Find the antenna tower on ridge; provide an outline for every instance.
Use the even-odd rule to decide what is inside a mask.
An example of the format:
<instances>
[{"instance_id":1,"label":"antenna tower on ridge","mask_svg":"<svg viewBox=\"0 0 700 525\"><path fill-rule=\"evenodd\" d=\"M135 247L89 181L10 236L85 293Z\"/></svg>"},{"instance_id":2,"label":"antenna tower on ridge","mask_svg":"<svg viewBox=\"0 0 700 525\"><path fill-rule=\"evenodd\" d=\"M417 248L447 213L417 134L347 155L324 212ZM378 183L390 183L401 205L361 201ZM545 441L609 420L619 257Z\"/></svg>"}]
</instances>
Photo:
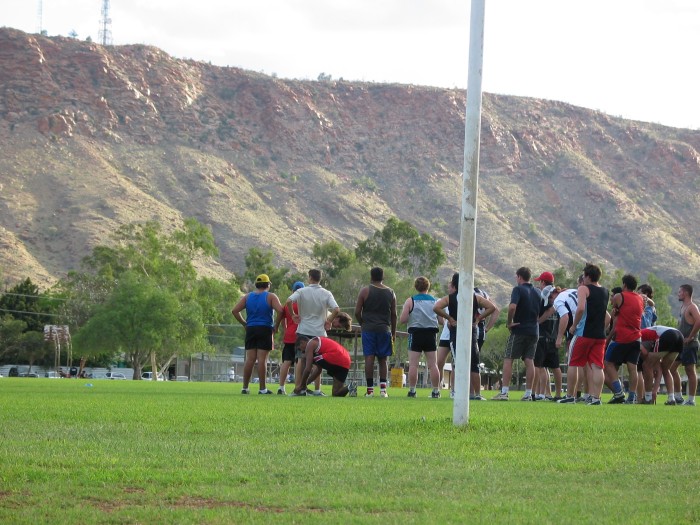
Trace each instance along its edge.
<instances>
[{"instance_id":1,"label":"antenna tower on ridge","mask_svg":"<svg viewBox=\"0 0 700 525\"><path fill-rule=\"evenodd\" d=\"M43 4L42 0L38 0L37 17L37 32L40 36L41 35L43 31Z\"/></svg>"},{"instance_id":2,"label":"antenna tower on ridge","mask_svg":"<svg viewBox=\"0 0 700 525\"><path fill-rule=\"evenodd\" d=\"M99 42L103 45L112 45L112 40L111 19L109 15L109 7L110 3L109 0L103 0L102 4L100 24L98 34L98 38Z\"/></svg>"}]
</instances>

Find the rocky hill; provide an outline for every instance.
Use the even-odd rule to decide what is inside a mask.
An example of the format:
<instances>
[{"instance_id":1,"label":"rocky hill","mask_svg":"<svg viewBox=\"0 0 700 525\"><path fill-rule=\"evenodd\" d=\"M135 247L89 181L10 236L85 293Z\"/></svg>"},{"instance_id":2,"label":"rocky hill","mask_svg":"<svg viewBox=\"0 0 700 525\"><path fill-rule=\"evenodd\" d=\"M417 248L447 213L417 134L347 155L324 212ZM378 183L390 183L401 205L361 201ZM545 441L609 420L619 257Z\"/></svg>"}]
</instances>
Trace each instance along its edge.
<instances>
[{"instance_id":1,"label":"rocky hill","mask_svg":"<svg viewBox=\"0 0 700 525\"><path fill-rule=\"evenodd\" d=\"M41 37L2 27L0 33L0 260L5 281L29 277L45 286L61 277L122 223L155 219L173 227L190 215L210 226L221 251L220 264L207 264L201 271L222 276L244 269L243 256L252 245L274 250L279 263L303 270L309 266L312 243L334 239L351 246L383 226L394 215L441 239L450 259L445 274L457 266L465 104L465 92L409 85L283 80L243 70L175 59L158 49L141 45L109 47L58 37ZM514 269L525 264L538 271L589 259L642 274L652 271L676 287L681 281L700 282L699 231L695 221L700 202L700 132L621 119L559 102L485 94L483 104L482 139L477 250L477 279L502 297L512 284Z\"/></svg>"}]
</instances>

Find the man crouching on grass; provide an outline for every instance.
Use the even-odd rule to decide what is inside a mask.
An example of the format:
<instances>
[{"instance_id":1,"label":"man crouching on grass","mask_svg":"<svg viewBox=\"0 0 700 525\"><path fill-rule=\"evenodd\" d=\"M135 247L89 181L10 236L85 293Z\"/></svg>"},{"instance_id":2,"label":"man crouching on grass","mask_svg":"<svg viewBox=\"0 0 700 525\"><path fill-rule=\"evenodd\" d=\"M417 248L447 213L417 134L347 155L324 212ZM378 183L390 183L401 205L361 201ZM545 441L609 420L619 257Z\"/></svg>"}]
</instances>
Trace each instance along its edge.
<instances>
[{"instance_id":1,"label":"man crouching on grass","mask_svg":"<svg viewBox=\"0 0 700 525\"><path fill-rule=\"evenodd\" d=\"M305 365L299 386L295 388L293 395L300 396L307 395L305 386L311 383L321 374L322 370L326 370L327 374L333 378L332 397L344 397L349 395L354 398L357 394L357 385L354 381L345 387L345 383L351 364L349 352L340 344L333 340L326 337L315 337L311 338L299 334L296 343L297 350L304 353L304 359Z\"/></svg>"}]
</instances>

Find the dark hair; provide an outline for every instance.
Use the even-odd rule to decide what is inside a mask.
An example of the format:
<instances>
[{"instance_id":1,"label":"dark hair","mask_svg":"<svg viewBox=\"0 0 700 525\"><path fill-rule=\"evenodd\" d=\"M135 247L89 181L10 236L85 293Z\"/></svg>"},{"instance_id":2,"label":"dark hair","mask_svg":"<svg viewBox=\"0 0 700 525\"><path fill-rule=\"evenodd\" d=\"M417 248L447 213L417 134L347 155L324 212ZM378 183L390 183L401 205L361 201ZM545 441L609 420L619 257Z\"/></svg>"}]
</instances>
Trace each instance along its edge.
<instances>
[{"instance_id":1,"label":"dark hair","mask_svg":"<svg viewBox=\"0 0 700 525\"><path fill-rule=\"evenodd\" d=\"M646 283L641 285L636 290L642 294L646 295L648 298L653 299L653 290L652 286Z\"/></svg>"},{"instance_id":2,"label":"dark hair","mask_svg":"<svg viewBox=\"0 0 700 525\"><path fill-rule=\"evenodd\" d=\"M459 273L457 272L458 273L454 273L451 280L451 284L455 290L457 292L458 292L459 284Z\"/></svg>"},{"instance_id":3,"label":"dark hair","mask_svg":"<svg viewBox=\"0 0 700 525\"><path fill-rule=\"evenodd\" d=\"M304 335L299 335L298 333L295 343L295 350L300 350L301 344L304 342L308 342L311 338L311 337Z\"/></svg>"},{"instance_id":4,"label":"dark hair","mask_svg":"<svg viewBox=\"0 0 700 525\"><path fill-rule=\"evenodd\" d=\"M591 281L596 283L600 280L602 273L601 269L596 265L592 263L586 263L583 272L584 276L587 276Z\"/></svg>"},{"instance_id":5,"label":"dark hair","mask_svg":"<svg viewBox=\"0 0 700 525\"><path fill-rule=\"evenodd\" d=\"M521 267L516 271L516 275L523 279L524 281L529 282L531 278L531 270L527 267Z\"/></svg>"},{"instance_id":6,"label":"dark hair","mask_svg":"<svg viewBox=\"0 0 700 525\"><path fill-rule=\"evenodd\" d=\"M270 286L270 282L256 282L255 285L256 289L262 289L269 288Z\"/></svg>"},{"instance_id":7,"label":"dark hair","mask_svg":"<svg viewBox=\"0 0 700 525\"><path fill-rule=\"evenodd\" d=\"M380 267L373 267L370 271L371 280L374 281L382 281L384 277L384 272L382 268Z\"/></svg>"},{"instance_id":8,"label":"dark hair","mask_svg":"<svg viewBox=\"0 0 700 525\"><path fill-rule=\"evenodd\" d=\"M691 298L693 293L693 289L692 285L688 284L682 284L681 286L680 284L680 289L683 289Z\"/></svg>"},{"instance_id":9,"label":"dark hair","mask_svg":"<svg viewBox=\"0 0 700 525\"><path fill-rule=\"evenodd\" d=\"M352 321L351 317L348 313L344 312L340 312L336 317L339 321L340 326L345 330L348 331L352 330L351 329L351 321Z\"/></svg>"},{"instance_id":10,"label":"dark hair","mask_svg":"<svg viewBox=\"0 0 700 525\"><path fill-rule=\"evenodd\" d=\"M422 292L427 292L430 288L430 283L429 279L423 276L420 276L415 279L414 283L414 287L417 291Z\"/></svg>"},{"instance_id":11,"label":"dark hair","mask_svg":"<svg viewBox=\"0 0 700 525\"><path fill-rule=\"evenodd\" d=\"M629 290L632 291L636 290L638 283L636 277L630 274L627 274L622 277L622 282L625 287Z\"/></svg>"},{"instance_id":12,"label":"dark hair","mask_svg":"<svg viewBox=\"0 0 700 525\"><path fill-rule=\"evenodd\" d=\"M616 295L617 294L622 293L622 290L623 291L621 287L615 287L610 290L612 295Z\"/></svg>"},{"instance_id":13,"label":"dark hair","mask_svg":"<svg viewBox=\"0 0 700 525\"><path fill-rule=\"evenodd\" d=\"M583 282L584 275L583 273L578 276L577 281L579 285Z\"/></svg>"},{"instance_id":14,"label":"dark hair","mask_svg":"<svg viewBox=\"0 0 700 525\"><path fill-rule=\"evenodd\" d=\"M319 269L310 269L308 273L309 279L312 281L316 282L320 282L320 281L322 277L322 271Z\"/></svg>"}]
</instances>

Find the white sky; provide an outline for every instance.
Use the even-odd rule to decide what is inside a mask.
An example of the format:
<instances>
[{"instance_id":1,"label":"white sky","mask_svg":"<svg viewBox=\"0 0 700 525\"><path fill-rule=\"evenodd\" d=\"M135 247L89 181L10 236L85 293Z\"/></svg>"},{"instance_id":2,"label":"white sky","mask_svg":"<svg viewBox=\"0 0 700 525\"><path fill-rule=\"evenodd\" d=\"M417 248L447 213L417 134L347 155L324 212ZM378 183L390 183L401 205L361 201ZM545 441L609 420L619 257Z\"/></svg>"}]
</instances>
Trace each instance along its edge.
<instances>
[{"instance_id":1,"label":"white sky","mask_svg":"<svg viewBox=\"0 0 700 525\"><path fill-rule=\"evenodd\" d=\"M175 57L209 61L214 64L235 66L289 78L316 79L321 72L346 79L464 88L467 83L470 0L184 0L110 0L114 44L153 44ZM623 117L700 130L700 68L697 61L700 48L700 0L487 0L483 81L485 92L560 100ZM51 35L64 35L75 29L80 40L90 36L97 42L102 0L43 0L42 27ZM37 32L39 0L0 0L0 25Z\"/></svg>"}]
</instances>

